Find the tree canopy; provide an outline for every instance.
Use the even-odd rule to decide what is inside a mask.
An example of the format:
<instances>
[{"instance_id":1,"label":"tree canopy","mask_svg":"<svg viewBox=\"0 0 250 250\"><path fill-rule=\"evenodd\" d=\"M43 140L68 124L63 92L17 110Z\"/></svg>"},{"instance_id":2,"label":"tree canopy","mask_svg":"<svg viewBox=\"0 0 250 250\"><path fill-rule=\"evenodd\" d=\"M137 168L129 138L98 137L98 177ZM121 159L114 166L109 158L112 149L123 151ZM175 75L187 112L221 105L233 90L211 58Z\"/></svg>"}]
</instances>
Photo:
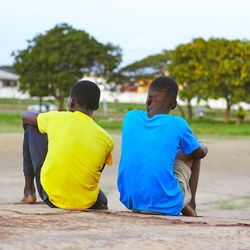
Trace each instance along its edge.
<instances>
[{"instance_id":1,"label":"tree canopy","mask_svg":"<svg viewBox=\"0 0 250 250\"><path fill-rule=\"evenodd\" d=\"M249 88L250 76L250 43L247 41L234 40L218 39L212 38L206 41L206 40L199 38L200 39L195 39L190 43L178 46L172 53L172 61L169 67L170 74L180 83L180 97L183 99L188 101L189 111L189 118L192 118L192 112L190 102L192 98L204 99L213 98L213 99L224 98L227 104L224 117L225 122L229 122L230 110L232 105L248 99L250 95L246 88Z\"/></svg>"},{"instance_id":2,"label":"tree canopy","mask_svg":"<svg viewBox=\"0 0 250 250\"><path fill-rule=\"evenodd\" d=\"M248 101L250 96L249 88L250 78L250 42L248 41L235 40L217 39L212 38L207 41L207 53L205 58L206 60L204 63L205 67L207 83L203 86L206 86L206 91L205 93L207 98L224 98L226 102L227 106L225 112L224 118L225 122L229 121L231 106L238 103L242 101Z\"/></svg>"},{"instance_id":3,"label":"tree canopy","mask_svg":"<svg viewBox=\"0 0 250 250\"><path fill-rule=\"evenodd\" d=\"M202 97L205 78L204 80L206 74L205 69L203 63L204 58L207 52L206 49L206 41L200 38L199 39L195 39L192 43L184 44L177 47L172 53L172 60L169 66L169 72L172 77L178 81L180 90L179 95L182 100L186 100L188 104L189 119L192 119L192 111L191 100L195 97Z\"/></svg>"},{"instance_id":4,"label":"tree canopy","mask_svg":"<svg viewBox=\"0 0 250 250\"><path fill-rule=\"evenodd\" d=\"M32 96L53 96L57 99L59 111L63 109L63 101L64 97L68 96L70 87L78 80L87 74L93 73L108 77L115 68L117 68L121 61L121 49L117 46L112 45L111 43L105 44L101 43L84 31L75 29L67 24L60 24L43 34L39 34L29 41L26 49L14 53L15 61L14 68L20 76L20 89L25 91L28 90Z\"/></svg>"}]
</instances>

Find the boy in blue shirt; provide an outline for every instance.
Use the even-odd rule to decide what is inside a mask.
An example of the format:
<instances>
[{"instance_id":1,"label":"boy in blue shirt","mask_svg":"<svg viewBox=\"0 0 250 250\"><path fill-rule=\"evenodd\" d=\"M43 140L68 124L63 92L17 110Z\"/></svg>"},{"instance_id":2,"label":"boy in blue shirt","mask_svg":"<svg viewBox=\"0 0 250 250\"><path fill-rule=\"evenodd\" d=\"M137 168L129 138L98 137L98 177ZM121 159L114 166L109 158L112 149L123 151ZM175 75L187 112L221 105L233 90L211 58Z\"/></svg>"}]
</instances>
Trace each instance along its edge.
<instances>
[{"instance_id":1,"label":"boy in blue shirt","mask_svg":"<svg viewBox=\"0 0 250 250\"><path fill-rule=\"evenodd\" d=\"M168 215L179 215L182 211L182 215L197 216L196 211L195 197L198 181L200 165L200 159L206 156L207 152L207 147L196 139L186 121L180 117L170 115L169 112L176 107L177 103L178 86L174 80L168 77L159 77L154 80L150 86L146 103L147 112L138 110L134 110L127 113L124 119L122 135L122 147L120 163L118 173L118 187L120 194L120 201L129 209L139 212L150 212Z\"/></svg>"}]
</instances>

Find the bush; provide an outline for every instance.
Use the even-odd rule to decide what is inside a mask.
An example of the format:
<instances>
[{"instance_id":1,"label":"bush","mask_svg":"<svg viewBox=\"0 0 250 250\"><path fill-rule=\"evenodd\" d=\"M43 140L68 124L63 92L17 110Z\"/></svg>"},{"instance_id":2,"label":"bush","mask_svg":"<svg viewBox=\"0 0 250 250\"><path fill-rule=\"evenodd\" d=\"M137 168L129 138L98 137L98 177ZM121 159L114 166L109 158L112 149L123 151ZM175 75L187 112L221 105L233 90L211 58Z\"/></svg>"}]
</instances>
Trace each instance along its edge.
<instances>
[{"instance_id":1,"label":"bush","mask_svg":"<svg viewBox=\"0 0 250 250\"><path fill-rule=\"evenodd\" d=\"M240 105L239 108L237 112L236 111L236 115L238 119L239 123L242 123L246 117L247 115L247 113Z\"/></svg>"}]
</instances>

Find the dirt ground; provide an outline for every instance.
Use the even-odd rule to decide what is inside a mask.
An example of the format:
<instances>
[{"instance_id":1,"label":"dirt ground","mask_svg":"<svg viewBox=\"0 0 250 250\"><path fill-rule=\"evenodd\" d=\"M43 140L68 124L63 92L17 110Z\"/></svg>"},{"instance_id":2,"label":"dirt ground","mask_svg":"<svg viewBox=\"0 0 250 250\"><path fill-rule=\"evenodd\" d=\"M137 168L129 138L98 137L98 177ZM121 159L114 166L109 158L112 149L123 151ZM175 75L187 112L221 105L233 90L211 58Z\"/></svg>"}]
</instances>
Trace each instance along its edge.
<instances>
[{"instance_id":1,"label":"dirt ground","mask_svg":"<svg viewBox=\"0 0 250 250\"><path fill-rule=\"evenodd\" d=\"M43 204L31 205L25 205L15 204L22 198L23 182L21 150L22 146L22 134L0 134L0 249L40 249L44 248L63 249L161 249L250 249L250 138L244 139L202 139L209 146L209 154L202 162L199 184L197 194L197 204L198 218L156 216L135 214L127 211L119 201L119 197L116 186L117 168L119 161L121 135L113 135L115 140L114 161L114 166L105 168L100 186L108 196L110 212L72 212L56 209L52 209Z\"/></svg>"}]
</instances>

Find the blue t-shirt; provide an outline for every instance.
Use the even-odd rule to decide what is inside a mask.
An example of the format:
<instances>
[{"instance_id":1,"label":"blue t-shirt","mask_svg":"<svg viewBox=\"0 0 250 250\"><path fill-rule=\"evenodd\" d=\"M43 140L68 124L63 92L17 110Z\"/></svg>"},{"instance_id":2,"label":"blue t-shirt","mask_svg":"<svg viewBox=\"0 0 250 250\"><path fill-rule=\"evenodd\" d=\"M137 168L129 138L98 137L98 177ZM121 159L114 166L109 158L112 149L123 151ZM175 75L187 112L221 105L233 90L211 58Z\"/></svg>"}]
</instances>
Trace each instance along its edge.
<instances>
[{"instance_id":1,"label":"blue t-shirt","mask_svg":"<svg viewBox=\"0 0 250 250\"><path fill-rule=\"evenodd\" d=\"M124 119L122 134L122 145L121 156L118 173L118 189L120 193L120 201L129 209L133 209L143 211L149 211L156 212L168 215L179 215L183 205L183 194L178 181L173 171L174 162L180 147L185 154L190 154L199 147L199 142L194 136L188 124L183 118L167 114L159 114L149 119L145 111L134 110L127 113Z\"/></svg>"}]
</instances>

